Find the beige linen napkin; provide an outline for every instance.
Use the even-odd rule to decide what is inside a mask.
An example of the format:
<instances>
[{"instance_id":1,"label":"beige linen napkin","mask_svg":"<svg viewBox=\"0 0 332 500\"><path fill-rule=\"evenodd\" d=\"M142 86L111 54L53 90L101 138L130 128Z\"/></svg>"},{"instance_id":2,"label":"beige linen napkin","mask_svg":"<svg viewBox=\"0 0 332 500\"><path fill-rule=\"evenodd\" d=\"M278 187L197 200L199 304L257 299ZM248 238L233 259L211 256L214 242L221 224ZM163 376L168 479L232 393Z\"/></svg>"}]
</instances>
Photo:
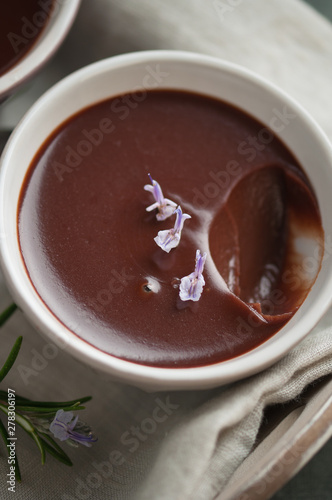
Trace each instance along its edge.
<instances>
[{"instance_id":1,"label":"beige linen napkin","mask_svg":"<svg viewBox=\"0 0 332 500\"><path fill-rule=\"evenodd\" d=\"M234 384L225 392L211 399L181 421L164 442L155 465L144 483L136 499L147 499L151 498L180 500L189 499L201 500L212 499L224 488L228 481L252 449L260 426L263 410L267 405L286 402L298 396L307 385L332 371L332 312L329 312L309 337L273 367L244 381Z\"/></svg>"},{"instance_id":2,"label":"beige linen napkin","mask_svg":"<svg viewBox=\"0 0 332 500\"><path fill-rule=\"evenodd\" d=\"M305 341L273 367L255 376L227 387L206 391L192 391L148 394L138 389L114 382L70 357L43 338L31 327L21 313L17 312L1 332L1 359L5 356L17 335L23 334L24 342L20 356L5 383L27 397L61 400L92 394L93 400L81 417L92 425L100 441L91 449L67 449L75 465L71 470L49 457L45 466L41 467L38 451L30 439L18 431L17 449L24 481L17 488L15 495L16 500L72 499L211 500L221 491L227 491L227 484L250 451L255 440L265 406L272 403L284 402L297 396L307 384L332 371L332 342L331 311ZM330 25L302 3L296 0L132 0L124 2L120 0L83 0L79 15L71 33L55 59L37 78L29 90L0 108L0 125L12 127L37 96L59 78L85 64L116 53L145 49L176 49L197 51L221 57L246 66L273 81L302 103L332 138L330 83L332 79L332 31ZM6 500L12 497L6 486L7 462L0 456L0 497ZM1 281L0 305L4 307L11 301L5 286Z\"/></svg>"}]
</instances>

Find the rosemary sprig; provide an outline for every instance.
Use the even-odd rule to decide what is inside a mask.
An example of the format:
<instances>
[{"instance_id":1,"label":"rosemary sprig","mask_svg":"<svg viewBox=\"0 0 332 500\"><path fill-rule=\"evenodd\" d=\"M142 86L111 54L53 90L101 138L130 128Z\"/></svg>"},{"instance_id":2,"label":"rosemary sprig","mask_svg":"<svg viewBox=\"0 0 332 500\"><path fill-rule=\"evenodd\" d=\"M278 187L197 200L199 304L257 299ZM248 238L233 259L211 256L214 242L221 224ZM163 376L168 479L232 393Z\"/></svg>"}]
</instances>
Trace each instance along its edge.
<instances>
[{"instance_id":1,"label":"rosemary sprig","mask_svg":"<svg viewBox=\"0 0 332 500\"><path fill-rule=\"evenodd\" d=\"M69 444L76 446L80 443L87 446L96 441L89 426L75 418L72 412L85 409L83 404L91 400L90 396L68 401L55 402L51 401L37 401L26 398L15 393L15 423L20 427L34 440L41 454L41 464L45 463L47 453L68 466L72 466L71 460L51 435L63 441L67 440ZM0 371L0 382L2 382L12 367L19 353L22 342L22 336L18 336ZM8 416L14 414L10 410L7 391L0 390L0 412ZM0 314L0 327L10 318L17 308L16 304L12 304ZM8 445L10 438L7 430L0 417L0 434L9 455ZM15 476L17 481L22 480L17 457L15 452Z\"/></svg>"},{"instance_id":2,"label":"rosemary sprig","mask_svg":"<svg viewBox=\"0 0 332 500\"><path fill-rule=\"evenodd\" d=\"M16 409L18 407L21 412L25 412L37 414L55 414L57 410L64 409L61 405L52 408L39 406L40 407L26 406L16 405ZM81 410L85 409L85 406L77 405L72 405L74 406L66 407L66 411L72 411Z\"/></svg>"},{"instance_id":3,"label":"rosemary sprig","mask_svg":"<svg viewBox=\"0 0 332 500\"><path fill-rule=\"evenodd\" d=\"M36 443L41 453L41 461L43 465L45 462L45 450L41 442L37 431L30 421L26 417L19 413L15 411L15 421ZM8 415L8 408L4 405L0 403L0 410L4 413Z\"/></svg>"}]
</instances>

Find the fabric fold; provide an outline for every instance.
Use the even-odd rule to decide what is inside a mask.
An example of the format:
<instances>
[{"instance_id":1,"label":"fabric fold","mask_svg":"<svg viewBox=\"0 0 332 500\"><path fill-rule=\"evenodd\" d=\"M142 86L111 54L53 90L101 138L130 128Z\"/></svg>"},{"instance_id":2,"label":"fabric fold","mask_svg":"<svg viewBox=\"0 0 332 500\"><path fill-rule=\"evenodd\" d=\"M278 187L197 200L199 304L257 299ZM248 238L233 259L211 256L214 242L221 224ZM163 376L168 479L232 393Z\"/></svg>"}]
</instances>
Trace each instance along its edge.
<instances>
[{"instance_id":1,"label":"fabric fold","mask_svg":"<svg viewBox=\"0 0 332 500\"><path fill-rule=\"evenodd\" d=\"M233 384L225 392L204 404L190 415L184 418L172 431L162 445L156 462L137 496L139 500L152 498L153 491L158 491L158 499L201 500L211 499L225 487L229 479L253 448L262 419L264 409L269 405L285 403L299 396L307 385L330 373L332 369L332 329L329 325L332 321L331 311L310 336L280 361L269 369L244 381Z\"/></svg>"}]
</instances>

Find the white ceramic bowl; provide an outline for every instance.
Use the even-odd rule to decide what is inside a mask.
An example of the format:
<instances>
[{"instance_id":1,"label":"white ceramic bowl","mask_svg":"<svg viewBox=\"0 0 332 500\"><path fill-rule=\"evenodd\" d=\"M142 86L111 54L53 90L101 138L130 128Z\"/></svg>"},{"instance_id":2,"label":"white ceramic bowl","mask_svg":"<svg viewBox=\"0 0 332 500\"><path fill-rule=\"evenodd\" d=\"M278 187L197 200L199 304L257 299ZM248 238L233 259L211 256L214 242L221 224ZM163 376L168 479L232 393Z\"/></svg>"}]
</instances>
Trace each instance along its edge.
<instances>
[{"instance_id":1,"label":"white ceramic bowl","mask_svg":"<svg viewBox=\"0 0 332 500\"><path fill-rule=\"evenodd\" d=\"M54 9L48 22L34 46L28 52L18 63L0 77L0 102L6 98L28 79L34 75L49 59L57 50L66 36L76 16L81 0L55 0Z\"/></svg>"},{"instance_id":2,"label":"white ceramic bowl","mask_svg":"<svg viewBox=\"0 0 332 500\"><path fill-rule=\"evenodd\" d=\"M332 264L330 244L326 250L320 273L306 300L292 319L275 335L259 347L234 359L204 367L173 369L144 366L118 359L95 348L81 340L58 321L39 298L26 273L18 245L17 224L17 212L18 198L25 174L37 150L55 128L78 110L98 101L143 87L185 89L220 98L243 109L266 125L271 127L296 156L311 180L319 202L325 234L328 242L332 233L331 203L332 181L332 153L330 144L320 129L301 106L273 85L245 69L218 59L197 54L168 51L151 51L124 55L101 61L80 70L61 81L47 92L36 102L17 127L8 142L1 161L0 194L1 262L6 279L14 299L38 330L47 335L54 343L60 343L74 356L122 380L147 389L179 389L212 387L246 377L267 367L280 358L307 335L330 305L332 294Z\"/></svg>"}]
</instances>

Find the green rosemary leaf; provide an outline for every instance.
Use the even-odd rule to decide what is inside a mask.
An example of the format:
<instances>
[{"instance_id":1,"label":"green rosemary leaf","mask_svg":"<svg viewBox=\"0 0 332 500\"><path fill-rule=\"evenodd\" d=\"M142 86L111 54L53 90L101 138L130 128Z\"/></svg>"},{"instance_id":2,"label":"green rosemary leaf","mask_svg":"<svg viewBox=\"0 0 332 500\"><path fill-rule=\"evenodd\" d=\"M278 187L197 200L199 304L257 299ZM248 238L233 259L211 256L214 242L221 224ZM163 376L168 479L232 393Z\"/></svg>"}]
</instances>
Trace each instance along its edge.
<instances>
[{"instance_id":1,"label":"green rosemary leaf","mask_svg":"<svg viewBox=\"0 0 332 500\"><path fill-rule=\"evenodd\" d=\"M43 465L45 462L45 449L39 437L35 428L28 419L16 411L15 416L15 420L19 426L25 430L28 434L36 443L41 453L41 459ZM0 403L0 408L4 413L8 415L8 409L5 405L1 404Z\"/></svg>"},{"instance_id":2,"label":"green rosemary leaf","mask_svg":"<svg viewBox=\"0 0 332 500\"><path fill-rule=\"evenodd\" d=\"M15 401L25 402L26 403L30 401L29 399L23 397L18 395L19 394L15 394ZM6 400L8 395L7 392L7 391L0 390L0 398L3 398L3 396Z\"/></svg>"},{"instance_id":3,"label":"green rosemary leaf","mask_svg":"<svg viewBox=\"0 0 332 500\"><path fill-rule=\"evenodd\" d=\"M40 439L42 440L46 450L48 452L55 458L68 466L72 466L73 464L68 456L62 449L55 441L52 437L47 434L43 433L40 433L45 439L43 439L41 436ZM46 438L51 444L51 445L45 441L45 440Z\"/></svg>"},{"instance_id":4,"label":"green rosemary leaf","mask_svg":"<svg viewBox=\"0 0 332 500\"><path fill-rule=\"evenodd\" d=\"M67 407L75 407L75 409L82 404L92 399L91 396L80 398L70 401L61 402L39 401L30 400L22 397L16 394L16 404L22 404L22 406L26 406L38 408L38 407L64 409L68 412ZM0 398L1 396L1 390L0 392Z\"/></svg>"},{"instance_id":5,"label":"green rosemary leaf","mask_svg":"<svg viewBox=\"0 0 332 500\"><path fill-rule=\"evenodd\" d=\"M30 406L20 405L16 403L16 408L17 408L22 412L31 412L35 414L47 413L48 414L54 414L59 410L64 408L63 406L49 407L34 406ZM79 406L73 405L73 406L65 408L65 411L73 411L85 409L85 406Z\"/></svg>"},{"instance_id":6,"label":"green rosemary leaf","mask_svg":"<svg viewBox=\"0 0 332 500\"><path fill-rule=\"evenodd\" d=\"M30 421L23 416L16 412L15 415L15 420L26 432L30 433L35 431L34 427L33 426ZM0 404L0 410L4 412L7 416L8 414L8 409L6 405Z\"/></svg>"},{"instance_id":7,"label":"green rosemary leaf","mask_svg":"<svg viewBox=\"0 0 332 500\"><path fill-rule=\"evenodd\" d=\"M17 402L17 401L21 403L27 404L31 401L29 399L25 398L22 397L17 394L15 396L15 402ZM5 391L0 391L0 396L3 392Z\"/></svg>"},{"instance_id":8,"label":"green rosemary leaf","mask_svg":"<svg viewBox=\"0 0 332 500\"><path fill-rule=\"evenodd\" d=\"M30 404L30 400L22 397L17 394L15 394L15 403L22 404L26 404L24 405ZM7 401L8 397L8 392L6 391L0 390L0 400Z\"/></svg>"},{"instance_id":9,"label":"green rosemary leaf","mask_svg":"<svg viewBox=\"0 0 332 500\"><path fill-rule=\"evenodd\" d=\"M19 352L21 346L22 340L22 336L19 336L16 340L14 345L3 366L0 371L0 382L2 381L10 370L14 363Z\"/></svg>"},{"instance_id":10,"label":"green rosemary leaf","mask_svg":"<svg viewBox=\"0 0 332 500\"><path fill-rule=\"evenodd\" d=\"M81 403L79 404L85 403L91 400L92 398L92 396L88 396L81 398L80 398L66 403L68 404L73 403L71 404L77 403Z\"/></svg>"},{"instance_id":11,"label":"green rosemary leaf","mask_svg":"<svg viewBox=\"0 0 332 500\"><path fill-rule=\"evenodd\" d=\"M45 463L46 456L45 455L45 446L43 441L38 435L36 431L33 432L28 434L34 439L40 451L41 455L41 462L43 466Z\"/></svg>"},{"instance_id":12,"label":"green rosemary leaf","mask_svg":"<svg viewBox=\"0 0 332 500\"><path fill-rule=\"evenodd\" d=\"M9 436L7 431L1 419L0 420L0 433L2 437L4 442L9 456L10 452L8 446L7 448L8 440ZM21 480L21 476L18 461L16 453L15 455L15 474L16 480L20 482Z\"/></svg>"},{"instance_id":13,"label":"green rosemary leaf","mask_svg":"<svg viewBox=\"0 0 332 500\"><path fill-rule=\"evenodd\" d=\"M14 304L12 304L0 314L0 327L8 320L15 311L17 308L16 304L12 303Z\"/></svg>"}]
</instances>

